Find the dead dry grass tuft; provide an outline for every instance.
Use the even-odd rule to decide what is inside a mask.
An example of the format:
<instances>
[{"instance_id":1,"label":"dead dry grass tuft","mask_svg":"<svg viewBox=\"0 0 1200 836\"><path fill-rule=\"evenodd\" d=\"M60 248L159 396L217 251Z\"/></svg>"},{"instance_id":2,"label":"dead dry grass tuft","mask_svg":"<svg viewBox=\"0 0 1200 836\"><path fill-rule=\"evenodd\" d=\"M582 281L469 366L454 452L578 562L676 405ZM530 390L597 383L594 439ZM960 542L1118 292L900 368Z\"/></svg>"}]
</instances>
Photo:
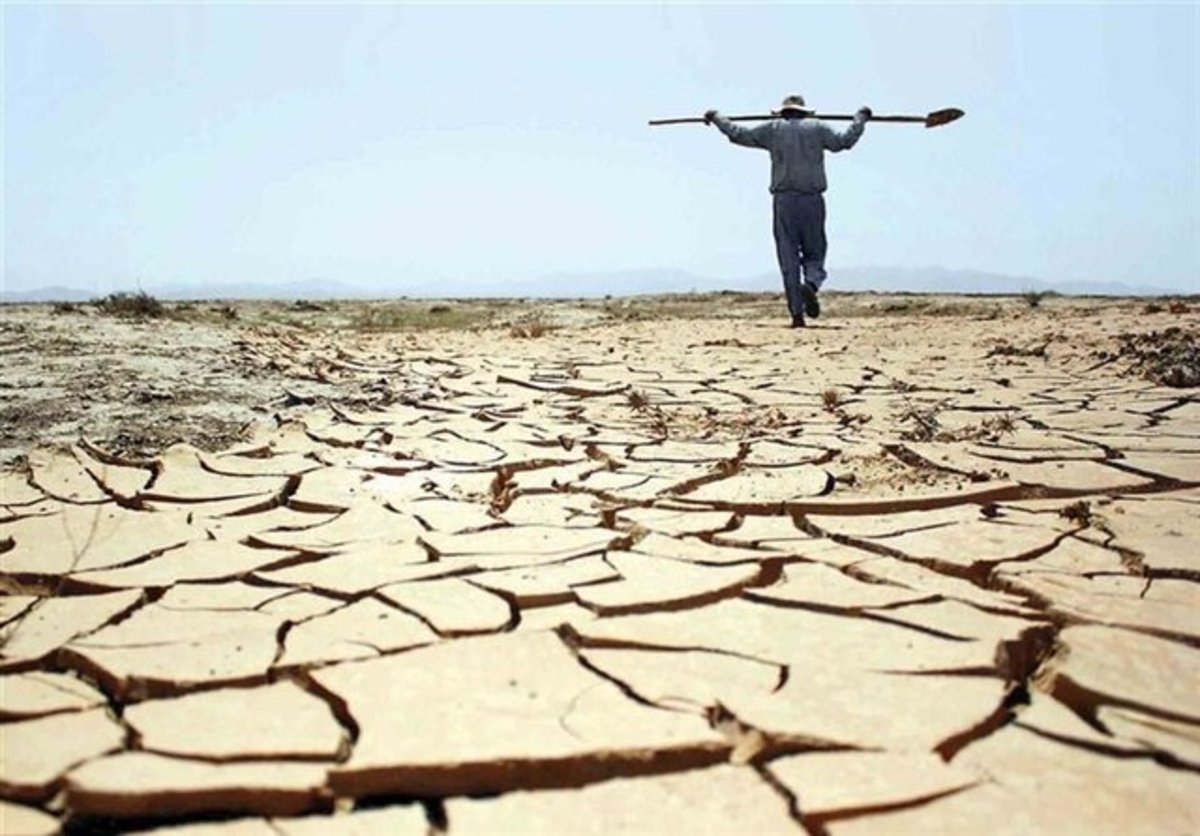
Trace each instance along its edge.
<instances>
[{"instance_id":1,"label":"dead dry grass tuft","mask_svg":"<svg viewBox=\"0 0 1200 836\"><path fill-rule=\"evenodd\" d=\"M556 330L556 326L551 325L540 318L535 318L527 321L516 323L510 328L509 335L515 338L522 339L534 339L542 337L554 330Z\"/></svg>"}]
</instances>

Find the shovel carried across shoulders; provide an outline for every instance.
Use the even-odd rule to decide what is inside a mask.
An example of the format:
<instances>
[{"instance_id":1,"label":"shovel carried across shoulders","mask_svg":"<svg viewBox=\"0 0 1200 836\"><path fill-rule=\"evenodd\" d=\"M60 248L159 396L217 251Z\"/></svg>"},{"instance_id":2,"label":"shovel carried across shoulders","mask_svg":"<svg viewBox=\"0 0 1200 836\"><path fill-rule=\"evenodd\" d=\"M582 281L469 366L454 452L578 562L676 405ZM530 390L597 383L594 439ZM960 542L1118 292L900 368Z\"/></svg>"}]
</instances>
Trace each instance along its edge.
<instances>
[{"instance_id":1,"label":"shovel carried across shoulders","mask_svg":"<svg viewBox=\"0 0 1200 836\"><path fill-rule=\"evenodd\" d=\"M871 115L867 121L874 122L905 123L923 124L928 129L948 124L962 117L965 113L961 109L949 108L932 112L924 116L898 115ZM705 123L704 117L687 117L683 118L653 119L648 121L650 126ZM743 115L727 117L730 121L763 121L780 118L778 112L764 115ZM832 121L851 121L856 117L852 114L813 114L810 118Z\"/></svg>"}]
</instances>

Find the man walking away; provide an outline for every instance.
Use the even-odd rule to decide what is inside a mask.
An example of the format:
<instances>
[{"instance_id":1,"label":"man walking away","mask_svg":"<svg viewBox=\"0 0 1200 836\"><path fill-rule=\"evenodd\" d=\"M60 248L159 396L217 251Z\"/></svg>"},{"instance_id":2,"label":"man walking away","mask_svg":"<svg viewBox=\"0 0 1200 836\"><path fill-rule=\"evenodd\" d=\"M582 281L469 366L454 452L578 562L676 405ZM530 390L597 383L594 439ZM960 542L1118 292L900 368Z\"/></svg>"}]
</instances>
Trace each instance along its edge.
<instances>
[{"instance_id":1,"label":"man walking away","mask_svg":"<svg viewBox=\"0 0 1200 836\"><path fill-rule=\"evenodd\" d=\"M867 107L861 108L848 128L840 134L823 122L809 117L814 111L807 107L802 96L792 95L783 100L777 118L748 129L733 123L713 109L705 113L706 123L713 124L735 144L768 150L772 161L770 190L774 205L774 235L778 259L793 327L804 327L806 315L811 318L819 317L820 309L817 295L826 277L824 266L827 249L825 230L825 207L823 192L828 188L822 159L825 151L837 152L854 147L873 111Z\"/></svg>"}]
</instances>

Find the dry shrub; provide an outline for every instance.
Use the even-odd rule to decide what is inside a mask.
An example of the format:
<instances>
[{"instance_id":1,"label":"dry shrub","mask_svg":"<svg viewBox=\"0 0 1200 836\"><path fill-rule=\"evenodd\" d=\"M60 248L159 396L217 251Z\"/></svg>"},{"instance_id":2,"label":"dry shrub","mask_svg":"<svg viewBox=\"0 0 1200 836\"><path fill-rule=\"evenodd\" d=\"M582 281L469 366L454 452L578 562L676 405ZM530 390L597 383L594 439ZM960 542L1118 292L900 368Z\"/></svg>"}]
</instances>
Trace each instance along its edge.
<instances>
[{"instance_id":1,"label":"dry shrub","mask_svg":"<svg viewBox=\"0 0 1200 836\"><path fill-rule=\"evenodd\" d=\"M153 296L140 290L137 294L122 292L112 293L101 299L95 300L94 304L101 313L112 316L142 318L157 318L163 316L166 312L162 303Z\"/></svg>"},{"instance_id":2,"label":"dry shrub","mask_svg":"<svg viewBox=\"0 0 1200 836\"><path fill-rule=\"evenodd\" d=\"M1059 516L1076 523L1082 527L1086 527L1091 524L1092 516L1090 502L1081 500L1064 507L1059 511Z\"/></svg>"},{"instance_id":3,"label":"dry shrub","mask_svg":"<svg viewBox=\"0 0 1200 836\"><path fill-rule=\"evenodd\" d=\"M1117 356L1132 361L1131 370L1156 383L1175 388L1186 388L1200 386L1200 336L1195 330L1171 327L1163 330L1140 334L1122 334L1118 336L1119 346ZM1101 359L1109 357L1108 352L1101 352Z\"/></svg>"},{"instance_id":4,"label":"dry shrub","mask_svg":"<svg viewBox=\"0 0 1200 836\"><path fill-rule=\"evenodd\" d=\"M1020 295L1029 308L1038 308L1045 299L1060 296L1058 292L1051 290L1027 290Z\"/></svg>"}]
</instances>

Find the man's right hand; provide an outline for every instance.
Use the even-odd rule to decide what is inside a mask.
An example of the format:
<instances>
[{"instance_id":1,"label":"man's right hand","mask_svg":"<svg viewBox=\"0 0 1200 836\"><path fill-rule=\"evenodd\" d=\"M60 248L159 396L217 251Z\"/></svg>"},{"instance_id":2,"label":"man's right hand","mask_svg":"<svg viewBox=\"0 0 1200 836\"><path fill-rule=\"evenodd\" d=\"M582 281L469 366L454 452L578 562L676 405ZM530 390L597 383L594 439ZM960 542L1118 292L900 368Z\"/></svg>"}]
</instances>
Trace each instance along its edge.
<instances>
[{"instance_id":1,"label":"man's right hand","mask_svg":"<svg viewBox=\"0 0 1200 836\"><path fill-rule=\"evenodd\" d=\"M704 119L705 123L711 125L718 115L718 111L714 109L710 109L704 113Z\"/></svg>"}]
</instances>

